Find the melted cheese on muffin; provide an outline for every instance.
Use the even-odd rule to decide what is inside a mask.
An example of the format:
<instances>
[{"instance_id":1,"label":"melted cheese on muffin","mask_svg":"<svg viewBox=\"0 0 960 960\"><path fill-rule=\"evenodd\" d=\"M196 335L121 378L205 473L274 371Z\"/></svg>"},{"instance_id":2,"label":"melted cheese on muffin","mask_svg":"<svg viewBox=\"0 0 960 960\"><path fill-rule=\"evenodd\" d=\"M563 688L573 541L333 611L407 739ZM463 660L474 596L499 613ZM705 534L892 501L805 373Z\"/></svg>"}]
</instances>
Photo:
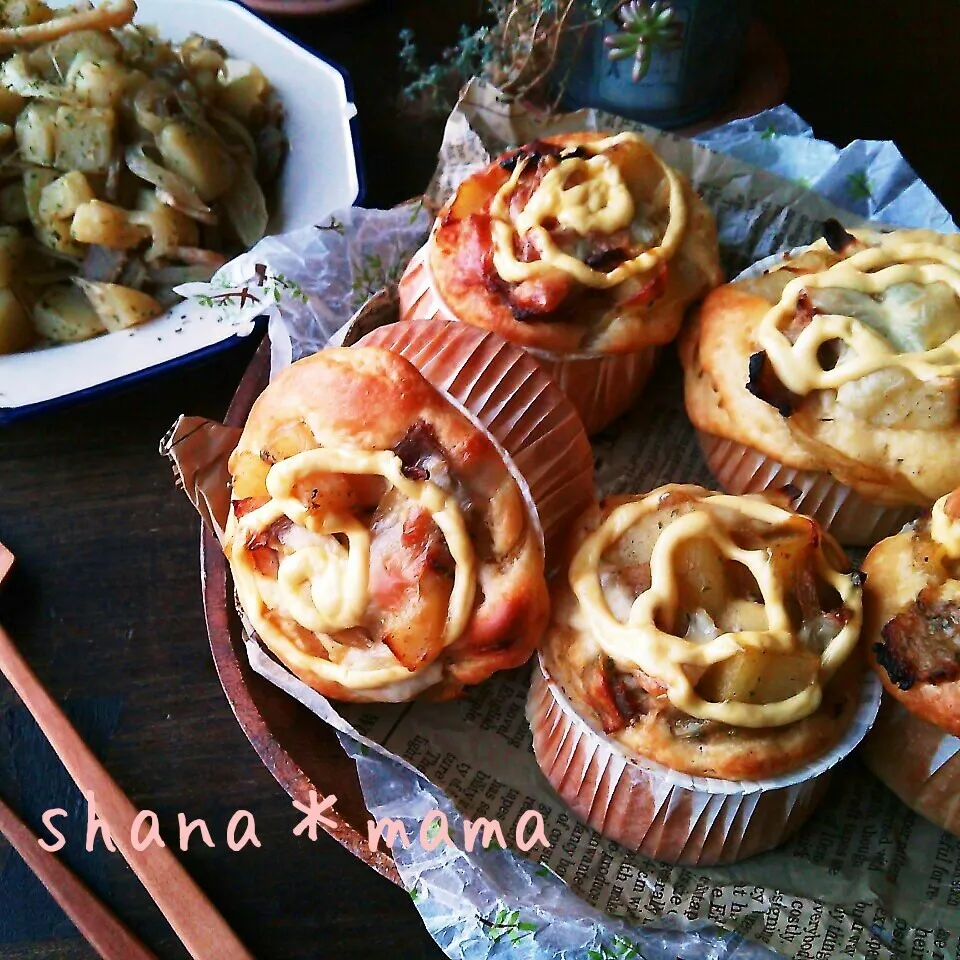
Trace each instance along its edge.
<instances>
[{"instance_id":1,"label":"melted cheese on muffin","mask_svg":"<svg viewBox=\"0 0 960 960\"><path fill-rule=\"evenodd\" d=\"M758 330L758 343L769 357L782 383L796 395L839 387L880 370L901 369L921 381L960 375L960 254L938 244L907 242L892 236L880 246L864 249L824 270L792 279L785 287L779 302L763 317ZM800 298L807 293L817 310L792 342L782 328L797 312ZM835 365L825 368L821 361L820 350L831 341L840 341L846 348Z\"/></svg>"},{"instance_id":2,"label":"melted cheese on muffin","mask_svg":"<svg viewBox=\"0 0 960 960\"><path fill-rule=\"evenodd\" d=\"M683 238L687 221L687 208L682 184L675 172L657 159L669 186L666 229L659 244L624 261L610 271L595 270L581 259L561 250L545 224L551 222L584 238L593 231L608 235L631 227L637 213L636 204L618 166L607 154L610 149L624 143L642 143L640 136L628 132L588 145L592 155L586 159L577 156L561 157L559 164L547 172L516 217L511 214L511 200L529 161L525 157L518 161L509 179L494 196L490 209L494 243L493 265L504 280L519 283L545 274L556 267L586 286L600 289L613 287L638 274L651 271L675 254ZM539 251L539 259L523 262L516 257L516 247L523 239L533 239Z\"/></svg>"},{"instance_id":3,"label":"melted cheese on muffin","mask_svg":"<svg viewBox=\"0 0 960 960\"><path fill-rule=\"evenodd\" d=\"M476 565L474 552L457 500L427 480L413 480L404 476L400 458L391 451L366 451L327 448L304 451L270 467L265 484L272 500L240 518L231 556L233 569L242 596L260 604L320 635L362 627L371 600L369 585L371 531L350 513L325 513L317 517L295 492L299 483L319 474L379 475L409 500L426 509L442 532L456 568L443 635L444 647L455 641L463 632L472 613L476 587ZM248 545L270 526L285 517L314 536L292 542L294 547L279 563L275 579L261 575ZM326 678L357 690L412 678L431 665L411 671L398 662L395 667L358 672L350 662L318 661L313 668ZM347 545L342 544L337 535L347 538Z\"/></svg>"},{"instance_id":4,"label":"melted cheese on muffin","mask_svg":"<svg viewBox=\"0 0 960 960\"><path fill-rule=\"evenodd\" d=\"M664 684L670 703L690 716L745 727L783 726L809 716L821 703L823 686L855 649L859 633L861 612L859 590L849 576L831 567L821 552L817 552L817 574L835 589L850 617L820 653L820 670L803 689L785 699L766 703L751 703L732 698L718 703L707 701L694 688L707 669L754 651L771 657L798 652L798 632L787 609L785 593L769 548L743 549L734 542L732 527L740 520L756 521L773 529L791 522L796 515L763 499L713 494L701 497L689 512L663 526L650 555L650 586L634 600L625 622L613 615L603 593L599 572L603 553L643 517L660 509L661 495L658 491L643 499L627 503L614 510L581 544L570 566L570 582L580 604L588 630L604 652L620 665L640 670ZM692 540L709 540L725 559L744 566L752 574L760 590L765 621L763 628L726 631L707 640L676 635L658 626L658 618L664 610L675 609L680 602L678 550Z\"/></svg>"}]
</instances>

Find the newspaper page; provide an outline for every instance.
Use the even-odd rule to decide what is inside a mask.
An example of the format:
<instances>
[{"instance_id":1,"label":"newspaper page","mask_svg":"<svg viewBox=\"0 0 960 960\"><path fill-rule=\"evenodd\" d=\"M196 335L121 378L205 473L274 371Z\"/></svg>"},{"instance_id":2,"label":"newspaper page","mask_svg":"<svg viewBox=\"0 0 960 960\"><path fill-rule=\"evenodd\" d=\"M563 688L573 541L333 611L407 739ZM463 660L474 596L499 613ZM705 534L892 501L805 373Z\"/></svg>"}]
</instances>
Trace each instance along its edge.
<instances>
[{"instance_id":1,"label":"newspaper page","mask_svg":"<svg viewBox=\"0 0 960 960\"><path fill-rule=\"evenodd\" d=\"M399 820L413 839L409 846L396 837L391 845L402 876L432 935L451 957L681 958L952 958L960 955L960 842L913 814L853 758L837 769L827 796L797 837L779 849L728 867L675 867L630 852L580 822L552 792L535 761L525 710L529 670L500 674L450 704L334 705L301 683L249 638L247 650L254 668L337 728L345 748L355 757L371 816ZM827 216L852 226L867 218L903 223L904 194L910 194L910 223L955 230L950 217L890 144L863 144L853 153L816 141L795 114L781 108L708 134L713 150L673 135L642 128L664 159L688 175L717 217L724 263L730 277L757 259L814 240ZM474 83L449 121L436 175L420 205L389 211L345 211L313 229L266 241L222 270L210 287L184 287L185 293L226 303L230 292L266 275L277 291L270 313L274 368L318 347L344 322L359 296L395 279L424 236L434 211L463 177L506 147L565 129L624 127L627 122L588 111L564 117L540 116L501 102L496 90ZM678 362L668 349L643 399L643 417L628 414L594 439L599 493L644 491L667 481L712 483L684 410ZM464 821L498 819L503 833L476 850L466 848ZM529 810L540 814L545 840L521 851L516 828ZM423 843L424 819L437 809L445 814L451 843ZM853 174L873 190L850 198L842 190ZM776 140L774 153L751 157L752 144ZM264 310L231 302L232 320ZM731 152L778 169L771 173L720 151L729 144ZM809 189L811 182L832 185L823 196ZM377 323L390 315L380 300Z\"/></svg>"}]
</instances>

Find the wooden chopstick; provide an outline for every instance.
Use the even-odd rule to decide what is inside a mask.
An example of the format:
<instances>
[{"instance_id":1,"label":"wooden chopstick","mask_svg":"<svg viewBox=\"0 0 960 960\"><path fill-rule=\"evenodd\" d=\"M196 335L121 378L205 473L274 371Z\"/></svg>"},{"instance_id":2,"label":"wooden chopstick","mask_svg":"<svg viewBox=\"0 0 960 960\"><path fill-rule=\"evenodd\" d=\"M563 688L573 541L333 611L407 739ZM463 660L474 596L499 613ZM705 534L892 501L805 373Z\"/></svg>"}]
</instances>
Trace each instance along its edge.
<instances>
[{"instance_id":1,"label":"wooden chopstick","mask_svg":"<svg viewBox=\"0 0 960 960\"><path fill-rule=\"evenodd\" d=\"M0 830L70 919L84 937L104 960L157 960L156 956L142 944L100 900L53 854L40 846L36 835L0 799Z\"/></svg>"},{"instance_id":2,"label":"wooden chopstick","mask_svg":"<svg viewBox=\"0 0 960 960\"><path fill-rule=\"evenodd\" d=\"M254 960L220 914L167 847L152 845L138 851L131 841L131 830L139 812L90 750L27 664L6 632L0 626L0 669L30 712L72 778L84 794L94 793L96 810L117 847L191 955L196 960ZM0 584L12 566L13 554L0 542Z\"/></svg>"}]
</instances>

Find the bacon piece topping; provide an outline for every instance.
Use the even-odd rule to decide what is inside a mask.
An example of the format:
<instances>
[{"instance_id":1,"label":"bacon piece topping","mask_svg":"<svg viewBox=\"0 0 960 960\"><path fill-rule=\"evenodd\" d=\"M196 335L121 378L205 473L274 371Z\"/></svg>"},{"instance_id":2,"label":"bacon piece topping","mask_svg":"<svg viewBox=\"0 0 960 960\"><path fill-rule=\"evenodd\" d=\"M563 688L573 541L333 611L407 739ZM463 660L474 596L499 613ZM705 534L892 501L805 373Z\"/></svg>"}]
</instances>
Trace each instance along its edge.
<instances>
[{"instance_id":1,"label":"bacon piece topping","mask_svg":"<svg viewBox=\"0 0 960 960\"><path fill-rule=\"evenodd\" d=\"M572 291L573 280L566 274L558 270L554 270L542 276L523 281L509 292L509 301L513 313L517 320L527 320L555 311Z\"/></svg>"},{"instance_id":2,"label":"bacon piece topping","mask_svg":"<svg viewBox=\"0 0 960 960\"><path fill-rule=\"evenodd\" d=\"M421 481L430 479L430 473L427 465L432 460L444 460L443 450L432 426L422 420L418 420L412 425L404 436L394 447L393 451L401 461L401 471L407 479Z\"/></svg>"},{"instance_id":3,"label":"bacon piece topping","mask_svg":"<svg viewBox=\"0 0 960 960\"><path fill-rule=\"evenodd\" d=\"M595 710L605 733L617 732L627 726L633 720L647 712L643 699L643 693L632 689L610 658L601 656L587 671L584 678L584 691L588 702Z\"/></svg>"},{"instance_id":4,"label":"bacon piece topping","mask_svg":"<svg viewBox=\"0 0 960 960\"><path fill-rule=\"evenodd\" d=\"M875 644L874 649L878 662L886 671L891 681L903 690L909 690L917 682L936 684L960 679L960 601L941 598L936 587L927 587L922 590L916 599L884 626L881 632L882 641Z\"/></svg>"},{"instance_id":5,"label":"bacon piece topping","mask_svg":"<svg viewBox=\"0 0 960 960\"><path fill-rule=\"evenodd\" d=\"M752 355L749 360L746 388L752 395L773 407L785 418L789 418L801 399L789 390L779 379L765 351L761 351Z\"/></svg>"},{"instance_id":6,"label":"bacon piece topping","mask_svg":"<svg viewBox=\"0 0 960 960\"><path fill-rule=\"evenodd\" d=\"M856 238L847 232L838 220L832 218L825 221L822 228L824 238L831 249L837 253L843 253L847 246L852 243L857 243Z\"/></svg>"}]
</instances>

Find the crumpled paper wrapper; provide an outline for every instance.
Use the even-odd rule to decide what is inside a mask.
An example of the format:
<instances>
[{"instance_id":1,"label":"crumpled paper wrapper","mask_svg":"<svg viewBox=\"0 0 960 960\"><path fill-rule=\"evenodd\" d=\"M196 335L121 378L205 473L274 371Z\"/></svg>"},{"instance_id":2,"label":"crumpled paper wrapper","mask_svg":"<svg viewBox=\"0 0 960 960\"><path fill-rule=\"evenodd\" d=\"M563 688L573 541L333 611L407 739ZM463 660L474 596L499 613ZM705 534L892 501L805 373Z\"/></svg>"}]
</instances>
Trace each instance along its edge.
<instances>
[{"instance_id":1,"label":"crumpled paper wrapper","mask_svg":"<svg viewBox=\"0 0 960 960\"><path fill-rule=\"evenodd\" d=\"M253 668L336 727L344 747L356 760L366 802L373 817L395 817L415 839L427 814L438 808L446 814L454 844L427 851L416 839L409 848L393 844L398 869L431 934L450 957L591 960L754 960L761 957L822 958L955 957L960 949L960 841L917 818L854 760L839 770L825 801L799 835L782 848L727 868L678 868L629 853L577 821L552 792L535 764L524 708L530 674L524 670L501 674L450 704L334 705L307 688L250 639L246 646ZM261 241L251 252L223 268L209 285L191 285L180 290L235 319L269 315L273 370L324 345L369 293L395 282L428 231L431 214L462 178L505 147L567 129L639 126L591 111L549 118L501 102L495 89L474 82L449 120L438 168L423 200L391 211L348 210L313 228ZM889 142L857 141L842 149L815 139L809 126L785 106L702 134L695 142L641 127L667 161L687 173L716 214L724 263L730 277L759 258L814 240L826 216L853 226L866 220L955 231L953 220ZM666 481L712 483L683 408L678 367L669 352L642 400L643 417L627 415L594 439L600 492L646 490ZM498 817L511 841L518 818L529 809L542 813L550 843L523 855L511 849L464 849L464 818Z\"/></svg>"}]
</instances>

